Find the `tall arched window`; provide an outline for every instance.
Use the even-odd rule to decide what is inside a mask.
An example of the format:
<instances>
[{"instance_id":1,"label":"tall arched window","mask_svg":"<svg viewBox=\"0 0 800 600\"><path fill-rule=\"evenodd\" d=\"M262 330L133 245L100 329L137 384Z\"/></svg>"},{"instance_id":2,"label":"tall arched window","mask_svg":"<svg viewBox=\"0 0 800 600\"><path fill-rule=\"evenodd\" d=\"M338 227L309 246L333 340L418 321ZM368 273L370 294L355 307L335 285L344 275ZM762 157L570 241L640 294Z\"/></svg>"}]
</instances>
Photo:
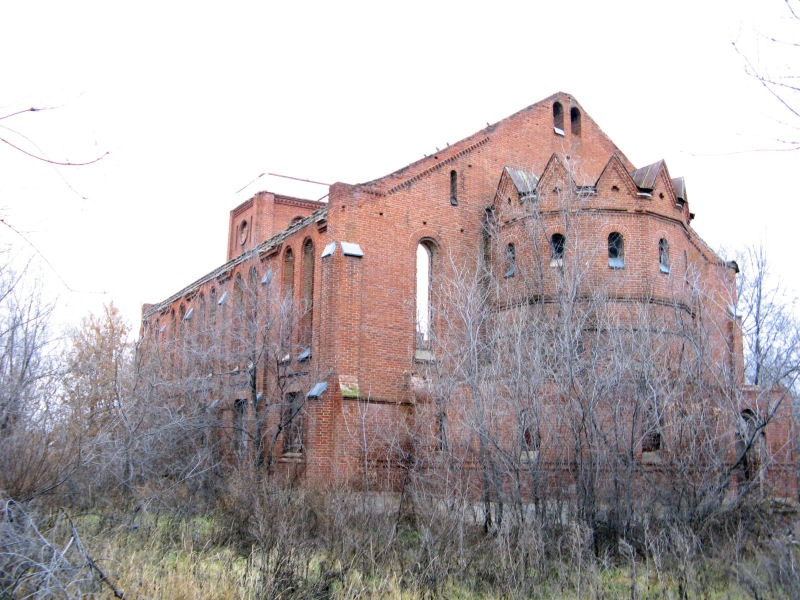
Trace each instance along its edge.
<instances>
[{"instance_id":1,"label":"tall arched window","mask_svg":"<svg viewBox=\"0 0 800 600\"><path fill-rule=\"evenodd\" d=\"M563 108L560 102L555 102L553 105L553 120L554 128L558 130L558 133L564 134L564 119Z\"/></svg>"},{"instance_id":2,"label":"tall arched window","mask_svg":"<svg viewBox=\"0 0 800 600\"><path fill-rule=\"evenodd\" d=\"M433 265L433 248L430 242L422 241L417 246L416 257L416 349L429 349L430 341L431 311L431 284Z\"/></svg>"},{"instance_id":3,"label":"tall arched window","mask_svg":"<svg viewBox=\"0 0 800 600\"><path fill-rule=\"evenodd\" d=\"M451 205L456 206L458 205L457 194L457 184L458 176L456 170L450 170L450 199Z\"/></svg>"},{"instance_id":4,"label":"tall arched window","mask_svg":"<svg viewBox=\"0 0 800 600\"><path fill-rule=\"evenodd\" d=\"M516 253L515 246L512 242L506 246L506 262L507 270L504 276L507 278L515 276L517 266L516 263Z\"/></svg>"},{"instance_id":5,"label":"tall arched window","mask_svg":"<svg viewBox=\"0 0 800 600\"><path fill-rule=\"evenodd\" d=\"M283 293L285 297L292 299L293 297L294 273L294 261L292 249L288 247L284 255L283 276Z\"/></svg>"},{"instance_id":6,"label":"tall arched window","mask_svg":"<svg viewBox=\"0 0 800 600\"><path fill-rule=\"evenodd\" d=\"M234 285L233 321L234 349L237 353L243 354L246 350L246 326L245 309L244 284L241 274L237 272Z\"/></svg>"},{"instance_id":7,"label":"tall arched window","mask_svg":"<svg viewBox=\"0 0 800 600\"><path fill-rule=\"evenodd\" d=\"M661 238L658 245L659 255L659 263L661 272L666 273L670 273L670 263L669 246L668 242L665 238Z\"/></svg>"},{"instance_id":8,"label":"tall arched window","mask_svg":"<svg viewBox=\"0 0 800 600\"><path fill-rule=\"evenodd\" d=\"M217 296L216 288L212 287L209 293L209 302L210 314L208 330L214 330L216 323Z\"/></svg>"},{"instance_id":9,"label":"tall arched window","mask_svg":"<svg viewBox=\"0 0 800 600\"><path fill-rule=\"evenodd\" d=\"M618 232L613 232L608 235L608 254L609 266L612 268L624 268L624 243L622 234Z\"/></svg>"},{"instance_id":10,"label":"tall arched window","mask_svg":"<svg viewBox=\"0 0 800 600\"><path fill-rule=\"evenodd\" d=\"M303 249L302 298L303 302L302 308L303 312L301 327L301 339L304 346L311 345L313 320L313 298L314 276L314 246L312 240L309 239L304 242Z\"/></svg>"},{"instance_id":11,"label":"tall arched window","mask_svg":"<svg viewBox=\"0 0 800 600\"><path fill-rule=\"evenodd\" d=\"M565 251L565 236L560 233L554 233L551 237L550 242L551 266L563 266L563 262Z\"/></svg>"},{"instance_id":12,"label":"tall arched window","mask_svg":"<svg viewBox=\"0 0 800 600\"><path fill-rule=\"evenodd\" d=\"M573 136L581 136L581 115L580 110L576 107L571 107L570 112L571 132Z\"/></svg>"},{"instance_id":13,"label":"tall arched window","mask_svg":"<svg viewBox=\"0 0 800 600\"><path fill-rule=\"evenodd\" d=\"M752 409L746 408L741 414L737 425L736 440L736 457L740 464L739 469L739 479L745 481L752 481L761 474L761 470L766 452L766 435L758 416Z\"/></svg>"}]
</instances>

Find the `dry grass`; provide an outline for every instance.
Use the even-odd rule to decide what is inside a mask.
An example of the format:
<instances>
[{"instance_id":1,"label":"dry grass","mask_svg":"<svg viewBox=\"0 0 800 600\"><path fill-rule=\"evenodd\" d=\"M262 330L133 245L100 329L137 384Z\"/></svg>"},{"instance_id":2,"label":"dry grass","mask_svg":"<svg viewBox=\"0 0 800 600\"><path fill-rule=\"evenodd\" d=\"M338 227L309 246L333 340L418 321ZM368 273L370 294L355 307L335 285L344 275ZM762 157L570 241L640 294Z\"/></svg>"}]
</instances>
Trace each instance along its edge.
<instances>
[{"instance_id":1,"label":"dry grass","mask_svg":"<svg viewBox=\"0 0 800 600\"><path fill-rule=\"evenodd\" d=\"M603 598L668 599L704 598L710 600L757 598L794 598L800 584L798 548L788 539L759 539L764 531L749 532L741 528L724 547L704 548L698 537L689 539L685 532L660 532L650 540L649 550L643 554L622 540L602 553L573 549L571 554L550 557L513 580L501 580L503 556L490 550L494 540L476 538L466 566L457 569L455 557L444 554L435 557L443 566L435 574L412 562L424 554L425 534L408 526L380 558L332 543L324 534L314 539L287 539L268 548L241 537L241 530L223 516L174 518L150 515L137 519L135 527L111 522L107 516L82 517L78 523L95 558L127 598L168 599L298 598L341 599L510 598L599 599ZM365 543L381 544L377 530L356 532Z\"/></svg>"}]
</instances>

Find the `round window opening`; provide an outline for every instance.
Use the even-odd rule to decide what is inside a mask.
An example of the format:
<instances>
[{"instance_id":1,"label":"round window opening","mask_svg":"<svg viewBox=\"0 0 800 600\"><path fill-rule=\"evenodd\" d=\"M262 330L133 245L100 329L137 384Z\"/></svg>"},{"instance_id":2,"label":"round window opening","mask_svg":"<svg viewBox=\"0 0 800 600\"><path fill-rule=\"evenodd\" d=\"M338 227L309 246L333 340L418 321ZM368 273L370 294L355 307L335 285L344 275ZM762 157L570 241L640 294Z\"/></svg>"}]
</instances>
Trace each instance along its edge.
<instances>
[{"instance_id":1,"label":"round window opening","mask_svg":"<svg viewBox=\"0 0 800 600\"><path fill-rule=\"evenodd\" d=\"M249 231L249 225L247 220L243 220L239 226L239 244L244 245L247 239Z\"/></svg>"}]
</instances>

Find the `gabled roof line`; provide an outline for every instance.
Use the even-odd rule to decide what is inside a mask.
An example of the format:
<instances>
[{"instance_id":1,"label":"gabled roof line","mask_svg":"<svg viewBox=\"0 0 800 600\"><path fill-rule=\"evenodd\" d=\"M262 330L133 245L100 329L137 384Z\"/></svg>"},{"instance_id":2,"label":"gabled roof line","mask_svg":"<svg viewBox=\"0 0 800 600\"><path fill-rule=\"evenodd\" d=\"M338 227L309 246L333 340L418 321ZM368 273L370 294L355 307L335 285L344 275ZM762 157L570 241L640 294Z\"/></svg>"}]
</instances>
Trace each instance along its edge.
<instances>
[{"instance_id":1,"label":"gabled roof line","mask_svg":"<svg viewBox=\"0 0 800 600\"><path fill-rule=\"evenodd\" d=\"M629 188L629 192L634 196L638 190L638 187L619 156L616 153L612 154L600 173L594 185L596 186L603 177L608 169L614 169L625 181L626 186Z\"/></svg>"},{"instance_id":2,"label":"gabled roof line","mask_svg":"<svg viewBox=\"0 0 800 600\"><path fill-rule=\"evenodd\" d=\"M359 184L359 187L363 190L376 195L385 196L391 195L399 190L409 186L446 165L470 153L477 148L485 144L491 139L487 136L477 142L438 162L417 174L385 191L371 189L362 186L370 185L392 176L392 174L378 180L364 184Z\"/></svg>"},{"instance_id":3,"label":"gabled roof line","mask_svg":"<svg viewBox=\"0 0 800 600\"><path fill-rule=\"evenodd\" d=\"M255 247L230 260L211 272L203 276L176 293L161 302L150 306L147 311L143 313L143 320L167 308L175 301L194 292L204 284L221 276L234 267L251 259L282 243L286 238L298 231L326 217L329 207L326 205L279 233L266 240Z\"/></svg>"},{"instance_id":4,"label":"gabled roof line","mask_svg":"<svg viewBox=\"0 0 800 600\"><path fill-rule=\"evenodd\" d=\"M630 173L633 180L640 189L650 191L655 188L655 182L661 169L665 166L665 162L663 159L641 168L637 169Z\"/></svg>"},{"instance_id":5,"label":"gabled roof line","mask_svg":"<svg viewBox=\"0 0 800 600\"><path fill-rule=\"evenodd\" d=\"M382 195L392 193L400 189L407 183L415 181L461 155L459 153L465 150L470 151L489 140L489 136L501 123L512 120L535 107L558 100L569 99L570 103L579 108L584 115L589 116L573 95L563 92L557 92L522 109L500 120L457 142L441 152L422 158L379 178L358 184L355 186L366 192L376 195ZM455 154L410 177L409 181L403 181L395 185L386 192L374 188L386 183L393 178L399 178L404 173L427 162L438 159L439 154L455 152ZM624 154L604 131L592 120L598 130L613 146L623 163L632 164ZM475 140L480 140L476 144Z\"/></svg>"}]
</instances>

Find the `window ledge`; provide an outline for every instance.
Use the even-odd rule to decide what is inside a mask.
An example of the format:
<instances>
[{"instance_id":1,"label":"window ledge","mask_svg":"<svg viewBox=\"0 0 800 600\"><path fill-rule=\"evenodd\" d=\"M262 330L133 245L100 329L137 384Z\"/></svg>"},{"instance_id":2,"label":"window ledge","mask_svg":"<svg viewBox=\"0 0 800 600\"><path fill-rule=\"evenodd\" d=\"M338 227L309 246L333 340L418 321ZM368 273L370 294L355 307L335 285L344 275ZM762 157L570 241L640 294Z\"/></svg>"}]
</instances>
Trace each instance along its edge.
<instances>
[{"instance_id":1,"label":"window ledge","mask_svg":"<svg viewBox=\"0 0 800 600\"><path fill-rule=\"evenodd\" d=\"M433 362L433 354L431 350L427 349L423 349L417 348L415 351L415 355L414 357L415 361L422 362Z\"/></svg>"},{"instance_id":2,"label":"window ledge","mask_svg":"<svg viewBox=\"0 0 800 600\"><path fill-rule=\"evenodd\" d=\"M666 265L662 264L660 264L660 272L666 274L670 274L670 267Z\"/></svg>"},{"instance_id":3,"label":"window ledge","mask_svg":"<svg viewBox=\"0 0 800 600\"><path fill-rule=\"evenodd\" d=\"M653 451L643 451L641 457L641 463L644 465L662 465L664 461L660 450Z\"/></svg>"},{"instance_id":4,"label":"window ledge","mask_svg":"<svg viewBox=\"0 0 800 600\"><path fill-rule=\"evenodd\" d=\"M553 258L555 259L551 259L550 264L551 267L563 267L564 261L563 263L563 258Z\"/></svg>"},{"instance_id":5,"label":"window ledge","mask_svg":"<svg viewBox=\"0 0 800 600\"><path fill-rule=\"evenodd\" d=\"M625 264L624 259L618 258L609 258L608 264L610 268L615 269L621 269L625 268Z\"/></svg>"},{"instance_id":6,"label":"window ledge","mask_svg":"<svg viewBox=\"0 0 800 600\"><path fill-rule=\"evenodd\" d=\"M283 452L279 458L279 462L304 462L304 454L301 452Z\"/></svg>"},{"instance_id":7,"label":"window ledge","mask_svg":"<svg viewBox=\"0 0 800 600\"><path fill-rule=\"evenodd\" d=\"M524 463L532 463L538 461L539 456L539 452L535 450L523 450L520 455L520 461Z\"/></svg>"}]
</instances>

